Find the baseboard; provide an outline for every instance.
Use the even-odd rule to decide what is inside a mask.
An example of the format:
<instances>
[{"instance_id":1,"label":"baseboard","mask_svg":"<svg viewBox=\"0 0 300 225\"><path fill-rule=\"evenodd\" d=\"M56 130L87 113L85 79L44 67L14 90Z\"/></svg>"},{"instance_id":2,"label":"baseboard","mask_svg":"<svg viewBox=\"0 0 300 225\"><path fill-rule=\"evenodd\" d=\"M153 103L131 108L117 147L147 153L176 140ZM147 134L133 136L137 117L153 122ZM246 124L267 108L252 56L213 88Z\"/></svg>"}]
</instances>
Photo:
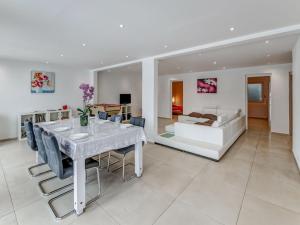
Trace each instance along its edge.
<instances>
[{"instance_id":1,"label":"baseboard","mask_svg":"<svg viewBox=\"0 0 300 225\"><path fill-rule=\"evenodd\" d=\"M300 172L300 156L298 156L296 152L293 150L293 154L297 165Z\"/></svg>"},{"instance_id":2,"label":"baseboard","mask_svg":"<svg viewBox=\"0 0 300 225\"><path fill-rule=\"evenodd\" d=\"M15 140L17 140L17 137L12 138L0 139L0 143L3 142Z\"/></svg>"}]
</instances>

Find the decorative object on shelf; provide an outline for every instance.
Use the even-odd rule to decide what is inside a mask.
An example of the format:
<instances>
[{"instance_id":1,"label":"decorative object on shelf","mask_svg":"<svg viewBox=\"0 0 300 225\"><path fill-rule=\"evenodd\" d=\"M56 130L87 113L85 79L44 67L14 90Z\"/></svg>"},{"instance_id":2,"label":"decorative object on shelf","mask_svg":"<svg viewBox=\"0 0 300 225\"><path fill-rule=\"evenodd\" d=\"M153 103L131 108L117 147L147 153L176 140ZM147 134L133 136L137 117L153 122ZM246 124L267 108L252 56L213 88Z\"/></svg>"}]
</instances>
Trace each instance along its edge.
<instances>
[{"instance_id":1,"label":"decorative object on shelf","mask_svg":"<svg viewBox=\"0 0 300 225\"><path fill-rule=\"evenodd\" d=\"M94 95L94 87L89 85L89 84L82 83L79 87L82 91L83 93L83 109L77 108L78 113L79 111L80 121L80 125L83 126L87 126L88 124L88 118L91 113L91 107L89 104L90 100L92 100Z\"/></svg>"},{"instance_id":2,"label":"decorative object on shelf","mask_svg":"<svg viewBox=\"0 0 300 225\"><path fill-rule=\"evenodd\" d=\"M197 82L197 93L217 93L217 78L207 78L203 79L198 79Z\"/></svg>"},{"instance_id":3,"label":"decorative object on shelf","mask_svg":"<svg viewBox=\"0 0 300 225\"><path fill-rule=\"evenodd\" d=\"M54 72L36 71L31 71L31 93L54 93L55 91L55 74Z\"/></svg>"},{"instance_id":4,"label":"decorative object on shelf","mask_svg":"<svg viewBox=\"0 0 300 225\"><path fill-rule=\"evenodd\" d=\"M64 105L62 106L63 110L67 110L68 109L68 105Z\"/></svg>"}]
</instances>

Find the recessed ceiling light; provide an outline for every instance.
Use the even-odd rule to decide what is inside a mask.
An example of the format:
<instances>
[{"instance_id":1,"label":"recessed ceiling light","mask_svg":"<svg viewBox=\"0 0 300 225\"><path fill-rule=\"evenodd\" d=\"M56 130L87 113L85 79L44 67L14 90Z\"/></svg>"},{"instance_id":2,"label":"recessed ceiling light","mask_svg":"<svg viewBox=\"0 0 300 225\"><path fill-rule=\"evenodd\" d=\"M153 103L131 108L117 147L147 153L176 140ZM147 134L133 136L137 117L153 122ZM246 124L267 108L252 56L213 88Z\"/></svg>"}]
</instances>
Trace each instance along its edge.
<instances>
[{"instance_id":1,"label":"recessed ceiling light","mask_svg":"<svg viewBox=\"0 0 300 225\"><path fill-rule=\"evenodd\" d=\"M129 56L127 55L124 57L129 58Z\"/></svg>"},{"instance_id":2,"label":"recessed ceiling light","mask_svg":"<svg viewBox=\"0 0 300 225\"><path fill-rule=\"evenodd\" d=\"M265 44L269 44L270 42L271 41L267 40L266 39Z\"/></svg>"},{"instance_id":3,"label":"recessed ceiling light","mask_svg":"<svg viewBox=\"0 0 300 225\"><path fill-rule=\"evenodd\" d=\"M85 47L86 47L86 43L82 43L82 46Z\"/></svg>"},{"instance_id":4,"label":"recessed ceiling light","mask_svg":"<svg viewBox=\"0 0 300 225\"><path fill-rule=\"evenodd\" d=\"M230 31L234 31L235 29L236 28L232 27L231 26Z\"/></svg>"},{"instance_id":5,"label":"recessed ceiling light","mask_svg":"<svg viewBox=\"0 0 300 225\"><path fill-rule=\"evenodd\" d=\"M102 65L105 63L101 60L100 63Z\"/></svg>"},{"instance_id":6,"label":"recessed ceiling light","mask_svg":"<svg viewBox=\"0 0 300 225\"><path fill-rule=\"evenodd\" d=\"M59 55L62 57L65 55L61 54Z\"/></svg>"},{"instance_id":7,"label":"recessed ceiling light","mask_svg":"<svg viewBox=\"0 0 300 225\"><path fill-rule=\"evenodd\" d=\"M215 65L218 63L215 61L212 63Z\"/></svg>"},{"instance_id":8,"label":"recessed ceiling light","mask_svg":"<svg viewBox=\"0 0 300 225\"><path fill-rule=\"evenodd\" d=\"M268 54L267 53L267 57L270 57L272 55Z\"/></svg>"},{"instance_id":9,"label":"recessed ceiling light","mask_svg":"<svg viewBox=\"0 0 300 225\"><path fill-rule=\"evenodd\" d=\"M124 25L122 24L119 25L120 28L124 28Z\"/></svg>"},{"instance_id":10,"label":"recessed ceiling light","mask_svg":"<svg viewBox=\"0 0 300 225\"><path fill-rule=\"evenodd\" d=\"M50 62L47 61L44 63L48 64Z\"/></svg>"},{"instance_id":11,"label":"recessed ceiling light","mask_svg":"<svg viewBox=\"0 0 300 225\"><path fill-rule=\"evenodd\" d=\"M168 45L164 45L164 48L168 48Z\"/></svg>"}]
</instances>

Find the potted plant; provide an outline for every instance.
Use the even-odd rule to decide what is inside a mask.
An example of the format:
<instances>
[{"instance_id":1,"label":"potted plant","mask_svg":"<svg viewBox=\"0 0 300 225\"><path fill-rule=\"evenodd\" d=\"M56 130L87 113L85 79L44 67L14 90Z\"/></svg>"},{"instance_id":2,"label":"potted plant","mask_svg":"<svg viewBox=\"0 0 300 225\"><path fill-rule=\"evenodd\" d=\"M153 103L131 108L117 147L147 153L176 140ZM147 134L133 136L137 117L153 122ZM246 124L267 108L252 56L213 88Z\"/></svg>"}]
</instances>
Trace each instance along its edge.
<instances>
[{"instance_id":1,"label":"potted plant","mask_svg":"<svg viewBox=\"0 0 300 225\"><path fill-rule=\"evenodd\" d=\"M83 94L83 109L79 108L77 108L78 113L79 111L80 121L80 125L83 126L87 126L88 124L88 118L91 112L91 110L89 104L90 100L92 100L94 95L94 87L89 85L89 84L82 83L79 87L82 90Z\"/></svg>"}]
</instances>

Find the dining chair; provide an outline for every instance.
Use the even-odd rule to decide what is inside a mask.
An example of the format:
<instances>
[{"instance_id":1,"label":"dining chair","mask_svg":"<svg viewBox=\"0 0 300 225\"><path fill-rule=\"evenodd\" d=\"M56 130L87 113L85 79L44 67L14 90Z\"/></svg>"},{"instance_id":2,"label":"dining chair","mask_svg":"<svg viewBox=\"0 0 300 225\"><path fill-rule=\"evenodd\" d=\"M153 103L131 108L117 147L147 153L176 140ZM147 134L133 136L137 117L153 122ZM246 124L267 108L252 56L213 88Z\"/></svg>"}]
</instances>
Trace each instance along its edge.
<instances>
[{"instance_id":1,"label":"dining chair","mask_svg":"<svg viewBox=\"0 0 300 225\"><path fill-rule=\"evenodd\" d=\"M119 167L113 170L112 172L116 171L122 168L122 176L124 182L125 180L125 166L130 165L134 165L134 163L129 163L125 164L125 158L128 153L135 150L135 145L130 145L130 146L115 150L113 151L116 153L122 155L122 166ZM130 122L130 124L144 128L145 124L145 119L141 117L131 117ZM108 160L108 164L107 169L109 172L110 162L111 154L109 151Z\"/></svg>"},{"instance_id":2,"label":"dining chair","mask_svg":"<svg viewBox=\"0 0 300 225\"><path fill-rule=\"evenodd\" d=\"M59 179L63 180L73 176L74 172L73 167L73 161L70 157L68 160L63 160L61 152L56 137L52 134L44 131L42 134L42 139L45 146L46 154L47 152L48 164L49 166ZM98 195L87 203L87 205L99 198L101 194L100 177L98 165L97 161L91 158L87 158L85 162L85 170L91 169L95 169L97 173L98 191ZM73 213L74 209L68 212L61 216L60 217L53 204L55 200L73 191L73 189L70 190L56 196L48 201L48 205L49 205L56 219L62 219Z\"/></svg>"},{"instance_id":3,"label":"dining chair","mask_svg":"<svg viewBox=\"0 0 300 225\"><path fill-rule=\"evenodd\" d=\"M120 122L121 123L123 119L122 116L123 115L113 115L110 117L110 121L115 122Z\"/></svg>"},{"instance_id":4,"label":"dining chair","mask_svg":"<svg viewBox=\"0 0 300 225\"><path fill-rule=\"evenodd\" d=\"M108 113L106 112L99 111L98 114L98 118L102 120L107 120L108 118Z\"/></svg>"},{"instance_id":5,"label":"dining chair","mask_svg":"<svg viewBox=\"0 0 300 225\"><path fill-rule=\"evenodd\" d=\"M29 146L31 149L32 150L38 153L37 156L38 157L40 156L42 160L44 160L43 155L44 157L43 149L40 149L36 141L36 138L34 133L33 124L31 121L25 121L24 124L25 129L27 138L27 142ZM49 170L41 172L35 174L32 170L35 168L41 167L47 164L46 162L42 162L44 163L39 163L35 165L28 168L28 170L29 174L33 177L36 177L44 174L50 172Z\"/></svg>"},{"instance_id":6,"label":"dining chair","mask_svg":"<svg viewBox=\"0 0 300 225\"><path fill-rule=\"evenodd\" d=\"M48 159L44 143L43 144L42 136L43 128L39 127L38 125L34 125L33 128L34 133L37 146L38 146L38 151L40 158L46 163L44 164L48 164ZM40 181L38 183L39 188L41 192L44 196L48 196L55 193L60 191L70 186L72 186L73 183L68 184L59 188L47 192L44 187L43 184L49 182L49 181L54 179L58 177L56 175L51 177L50 177ZM69 157L63 153L62 154L62 160L68 160ZM49 170L44 173L48 172L52 172L52 170Z\"/></svg>"}]
</instances>

